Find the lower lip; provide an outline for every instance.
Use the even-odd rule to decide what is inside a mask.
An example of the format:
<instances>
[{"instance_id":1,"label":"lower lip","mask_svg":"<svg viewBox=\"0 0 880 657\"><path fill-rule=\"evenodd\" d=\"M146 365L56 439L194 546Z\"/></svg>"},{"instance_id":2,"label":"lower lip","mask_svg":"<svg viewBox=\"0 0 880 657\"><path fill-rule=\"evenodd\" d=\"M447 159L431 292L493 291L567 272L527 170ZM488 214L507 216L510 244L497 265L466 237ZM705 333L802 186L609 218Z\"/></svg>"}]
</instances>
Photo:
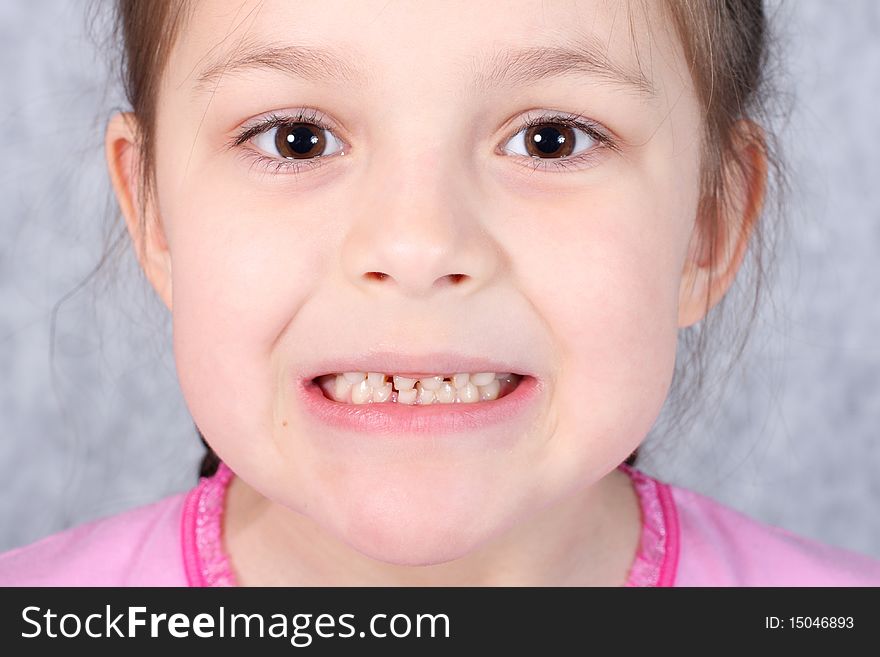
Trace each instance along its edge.
<instances>
[{"instance_id":1,"label":"lower lip","mask_svg":"<svg viewBox=\"0 0 880 657\"><path fill-rule=\"evenodd\" d=\"M506 395L496 400L465 403L418 405L410 405L393 402L358 404L340 403L327 398L320 387L312 380L300 380L298 386L300 395L308 412L323 423L332 427L358 433L385 434L446 434L477 430L515 420L537 401L543 388L537 379L531 376L523 376L516 388Z\"/></svg>"}]
</instances>

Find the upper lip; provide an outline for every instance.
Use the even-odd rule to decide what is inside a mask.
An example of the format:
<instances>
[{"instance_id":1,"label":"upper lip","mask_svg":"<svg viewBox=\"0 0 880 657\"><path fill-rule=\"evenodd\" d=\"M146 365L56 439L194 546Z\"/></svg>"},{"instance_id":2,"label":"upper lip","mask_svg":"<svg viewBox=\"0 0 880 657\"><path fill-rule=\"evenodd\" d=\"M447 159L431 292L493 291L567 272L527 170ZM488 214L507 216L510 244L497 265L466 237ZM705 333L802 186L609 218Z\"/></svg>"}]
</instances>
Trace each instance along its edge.
<instances>
[{"instance_id":1,"label":"upper lip","mask_svg":"<svg viewBox=\"0 0 880 657\"><path fill-rule=\"evenodd\" d=\"M523 375L532 375L529 366L517 360L503 359L449 352L440 352L421 354L406 354L398 352L371 352L353 356L343 356L331 357L309 366L304 371L304 378L310 379L327 374L349 372L377 372L389 374L411 375L490 372L508 372Z\"/></svg>"}]
</instances>

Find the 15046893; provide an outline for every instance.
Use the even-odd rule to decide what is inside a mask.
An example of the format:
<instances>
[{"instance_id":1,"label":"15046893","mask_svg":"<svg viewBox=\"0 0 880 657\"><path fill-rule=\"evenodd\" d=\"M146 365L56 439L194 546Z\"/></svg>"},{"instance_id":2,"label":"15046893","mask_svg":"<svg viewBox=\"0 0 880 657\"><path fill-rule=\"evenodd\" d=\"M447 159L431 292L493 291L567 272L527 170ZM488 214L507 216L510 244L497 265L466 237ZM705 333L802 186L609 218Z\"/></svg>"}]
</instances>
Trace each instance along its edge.
<instances>
[{"instance_id":1,"label":"15046893","mask_svg":"<svg viewBox=\"0 0 880 657\"><path fill-rule=\"evenodd\" d=\"M854 627L854 617L848 616L792 616L787 618L783 618L775 616L765 616L765 629L850 629Z\"/></svg>"},{"instance_id":2,"label":"15046893","mask_svg":"<svg viewBox=\"0 0 880 657\"><path fill-rule=\"evenodd\" d=\"M790 623L790 627L794 629L809 629L813 628L822 629L850 629L854 627L854 618L850 616L839 616L835 617L817 616L793 616L788 619Z\"/></svg>"}]
</instances>

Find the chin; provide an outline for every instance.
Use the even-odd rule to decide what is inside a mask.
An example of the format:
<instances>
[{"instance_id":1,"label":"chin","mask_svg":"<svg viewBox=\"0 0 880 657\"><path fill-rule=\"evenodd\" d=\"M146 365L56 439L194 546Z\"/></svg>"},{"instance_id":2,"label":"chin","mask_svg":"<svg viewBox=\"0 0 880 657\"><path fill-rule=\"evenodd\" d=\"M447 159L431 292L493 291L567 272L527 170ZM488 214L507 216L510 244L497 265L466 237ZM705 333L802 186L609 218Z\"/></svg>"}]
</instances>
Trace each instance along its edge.
<instances>
[{"instance_id":1,"label":"chin","mask_svg":"<svg viewBox=\"0 0 880 657\"><path fill-rule=\"evenodd\" d=\"M341 540L360 553L372 559L390 564L405 566L421 566L436 565L464 557L479 548L502 529L495 524L500 520L485 497L459 487L454 494L439 493L437 488L426 487L423 483L419 489L396 489L392 484L370 493L340 498L348 500L346 506L334 512L331 529ZM472 500L481 500L475 506Z\"/></svg>"}]
</instances>

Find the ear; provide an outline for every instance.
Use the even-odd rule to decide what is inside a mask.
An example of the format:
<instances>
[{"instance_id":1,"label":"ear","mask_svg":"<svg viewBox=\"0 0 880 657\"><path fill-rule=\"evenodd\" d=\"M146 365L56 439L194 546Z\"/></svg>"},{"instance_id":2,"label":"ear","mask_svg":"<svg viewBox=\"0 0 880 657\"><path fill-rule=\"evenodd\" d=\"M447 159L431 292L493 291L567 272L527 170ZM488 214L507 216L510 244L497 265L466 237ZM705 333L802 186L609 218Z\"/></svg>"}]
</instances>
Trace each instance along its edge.
<instances>
[{"instance_id":1,"label":"ear","mask_svg":"<svg viewBox=\"0 0 880 657\"><path fill-rule=\"evenodd\" d=\"M748 120L739 120L733 127L733 147L736 151L729 160L730 164L723 173L725 177L725 197L718 207L717 230L714 235L706 228L713 220L709 217L698 217L691 238L680 285L678 326L683 328L700 321L725 296L741 265L764 203L768 165L765 135L760 126Z\"/></svg>"},{"instance_id":2,"label":"ear","mask_svg":"<svg viewBox=\"0 0 880 657\"><path fill-rule=\"evenodd\" d=\"M108 123L105 139L105 154L112 185L134 247L138 261L147 278L169 310L172 306L172 295L171 258L165 234L151 198L142 187L142 177L140 173L141 152L138 123L133 113L116 113Z\"/></svg>"}]
</instances>

